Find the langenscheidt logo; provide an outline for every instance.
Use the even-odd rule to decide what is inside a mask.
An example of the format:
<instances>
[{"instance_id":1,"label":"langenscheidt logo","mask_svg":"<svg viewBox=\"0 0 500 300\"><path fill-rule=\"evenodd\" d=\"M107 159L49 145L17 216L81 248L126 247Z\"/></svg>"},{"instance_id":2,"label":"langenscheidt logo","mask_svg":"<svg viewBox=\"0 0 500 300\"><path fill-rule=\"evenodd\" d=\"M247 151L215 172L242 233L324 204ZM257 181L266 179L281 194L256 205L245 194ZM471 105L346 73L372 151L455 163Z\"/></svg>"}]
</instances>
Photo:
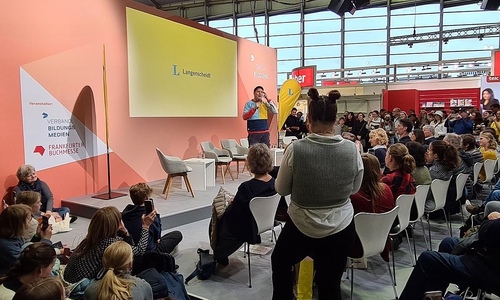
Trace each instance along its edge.
<instances>
[{"instance_id":1,"label":"langenscheidt logo","mask_svg":"<svg viewBox=\"0 0 500 300\"><path fill-rule=\"evenodd\" d=\"M173 72L172 76L185 76L198 77L211 79L211 74L210 72L206 72L199 70L190 70L182 68L175 64L172 65ZM180 70L182 70L182 74L181 72Z\"/></svg>"}]
</instances>

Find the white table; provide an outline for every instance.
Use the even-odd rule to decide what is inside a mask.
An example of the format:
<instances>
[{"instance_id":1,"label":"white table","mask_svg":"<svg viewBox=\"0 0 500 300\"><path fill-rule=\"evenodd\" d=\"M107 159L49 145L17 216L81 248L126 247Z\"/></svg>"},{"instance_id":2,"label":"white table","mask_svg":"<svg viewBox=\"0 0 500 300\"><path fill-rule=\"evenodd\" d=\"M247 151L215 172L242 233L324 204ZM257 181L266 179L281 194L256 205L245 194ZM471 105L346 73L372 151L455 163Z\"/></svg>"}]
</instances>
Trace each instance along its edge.
<instances>
[{"instance_id":1,"label":"white table","mask_svg":"<svg viewBox=\"0 0 500 300\"><path fill-rule=\"evenodd\" d=\"M215 186L215 159L190 158L183 161L194 170L188 173L189 180L193 190L206 190L206 186ZM183 180L182 182L182 188L187 189Z\"/></svg>"},{"instance_id":2,"label":"white table","mask_svg":"<svg viewBox=\"0 0 500 300\"><path fill-rule=\"evenodd\" d=\"M280 166L283 158L284 153L284 149L276 148L272 148L271 151L273 152L274 160L274 165L276 166Z\"/></svg>"}]
</instances>

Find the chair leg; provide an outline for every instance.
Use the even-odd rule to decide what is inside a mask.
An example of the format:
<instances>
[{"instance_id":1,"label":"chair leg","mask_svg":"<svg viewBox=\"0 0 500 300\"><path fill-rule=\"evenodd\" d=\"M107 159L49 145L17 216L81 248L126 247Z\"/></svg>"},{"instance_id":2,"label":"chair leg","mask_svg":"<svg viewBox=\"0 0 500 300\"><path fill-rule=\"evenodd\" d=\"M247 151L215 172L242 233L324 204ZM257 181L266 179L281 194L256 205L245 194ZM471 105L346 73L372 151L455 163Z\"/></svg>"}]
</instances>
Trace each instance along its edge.
<instances>
[{"instance_id":1,"label":"chair leg","mask_svg":"<svg viewBox=\"0 0 500 300\"><path fill-rule=\"evenodd\" d=\"M422 218L420 218L421 227L422 227L423 236L427 250L429 250L429 245L427 241L425 230L424 224ZM416 255L416 252L415 253Z\"/></svg>"},{"instance_id":2,"label":"chair leg","mask_svg":"<svg viewBox=\"0 0 500 300\"><path fill-rule=\"evenodd\" d=\"M391 279L394 285L396 285L395 270L395 255L393 245L393 238L394 237L390 236L390 247L392 259L393 268L394 272L394 276L393 278L391 274Z\"/></svg>"},{"instance_id":3,"label":"chair leg","mask_svg":"<svg viewBox=\"0 0 500 300\"><path fill-rule=\"evenodd\" d=\"M168 174L166 181L165 180L165 184L162 192L162 194L165 194L168 184L169 179L168 181L169 176Z\"/></svg>"},{"instance_id":4,"label":"chair leg","mask_svg":"<svg viewBox=\"0 0 500 300\"><path fill-rule=\"evenodd\" d=\"M190 183L189 179L187 175L183 175L184 180L187 188L191 193L191 194L194 199L195 195L194 192L190 184Z\"/></svg>"},{"instance_id":5,"label":"chair leg","mask_svg":"<svg viewBox=\"0 0 500 300\"><path fill-rule=\"evenodd\" d=\"M353 284L354 280L353 271L354 273L353 268L354 270L353 266L354 262L351 258L351 284L350 299L352 300L353 296ZM392 276L391 274L391 278L392 280Z\"/></svg>"},{"instance_id":6,"label":"chair leg","mask_svg":"<svg viewBox=\"0 0 500 300\"><path fill-rule=\"evenodd\" d=\"M432 246L431 231L430 225L429 214L427 214L428 231L429 235L429 248L428 250L432 251Z\"/></svg>"},{"instance_id":7,"label":"chair leg","mask_svg":"<svg viewBox=\"0 0 500 300\"><path fill-rule=\"evenodd\" d=\"M412 266L415 265L413 259L412 251L411 248L410 241L407 229L405 229L405 231L407 239L408 249L410 254L411 264ZM396 273L396 271L393 272Z\"/></svg>"},{"instance_id":8,"label":"chair leg","mask_svg":"<svg viewBox=\"0 0 500 300\"><path fill-rule=\"evenodd\" d=\"M167 186L165 198L167 200L168 198L172 183L173 179L174 178L170 175L168 175L167 180Z\"/></svg>"},{"instance_id":9,"label":"chair leg","mask_svg":"<svg viewBox=\"0 0 500 300\"><path fill-rule=\"evenodd\" d=\"M395 299L398 299L398 294L397 294L395 281L393 280L393 276L391 270L389 262L387 262L387 264L391 280L392 283L395 296Z\"/></svg>"},{"instance_id":10,"label":"chair leg","mask_svg":"<svg viewBox=\"0 0 500 300\"><path fill-rule=\"evenodd\" d=\"M229 162L226 166L226 171L228 171L233 181L234 181L234 178L230 167L230 163Z\"/></svg>"},{"instance_id":11,"label":"chair leg","mask_svg":"<svg viewBox=\"0 0 500 300\"><path fill-rule=\"evenodd\" d=\"M215 168L215 179L217 179L218 173L218 169L220 165L216 163Z\"/></svg>"},{"instance_id":12,"label":"chair leg","mask_svg":"<svg viewBox=\"0 0 500 300\"><path fill-rule=\"evenodd\" d=\"M220 167L221 169L221 173L223 184L225 184L225 175L223 166L225 165L221 164Z\"/></svg>"},{"instance_id":13,"label":"chair leg","mask_svg":"<svg viewBox=\"0 0 500 300\"><path fill-rule=\"evenodd\" d=\"M237 167L237 171L236 176L237 174L237 179L239 179L239 161L236 161Z\"/></svg>"},{"instance_id":14,"label":"chair leg","mask_svg":"<svg viewBox=\"0 0 500 300\"><path fill-rule=\"evenodd\" d=\"M249 281L249 288L252 288L251 276L251 272L250 255L250 244L247 243L247 247L248 253L247 251L248 261L248 265Z\"/></svg>"},{"instance_id":15,"label":"chair leg","mask_svg":"<svg viewBox=\"0 0 500 300\"><path fill-rule=\"evenodd\" d=\"M449 213L447 218L447 214L443 207L443 212L448 229L449 227L450 237L452 237L452 233L451 220L451 213L450 215ZM450 220L450 222L447 221Z\"/></svg>"},{"instance_id":16,"label":"chair leg","mask_svg":"<svg viewBox=\"0 0 500 300\"><path fill-rule=\"evenodd\" d=\"M416 246L415 235L415 228L414 224L412 224L413 232L413 236L412 238L414 254L413 266L417 265L416 264L417 258ZM425 231L424 234L425 236Z\"/></svg>"}]
</instances>

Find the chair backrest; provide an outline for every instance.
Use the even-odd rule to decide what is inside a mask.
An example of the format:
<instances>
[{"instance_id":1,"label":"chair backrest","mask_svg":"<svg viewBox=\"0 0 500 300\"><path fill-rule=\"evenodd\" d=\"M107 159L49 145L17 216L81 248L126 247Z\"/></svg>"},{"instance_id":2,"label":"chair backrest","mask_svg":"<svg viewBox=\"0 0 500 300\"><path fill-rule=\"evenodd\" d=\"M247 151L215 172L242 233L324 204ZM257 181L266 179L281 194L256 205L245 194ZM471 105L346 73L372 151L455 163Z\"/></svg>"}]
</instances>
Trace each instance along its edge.
<instances>
[{"instance_id":1,"label":"chair backrest","mask_svg":"<svg viewBox=\"0 0 500 300\"><path fill-rule=\"evenodd\" d=\"M162 151L158 148L156 148L156 151L162 167L164 171L168 174L174 174L181 173L189 171L188 170L187 166L184 161L177 157L169 156L164 155Z\"/></svg>"},{"instance_id":2,"label":"chair backrest","mask_svg":"<svg viewBox=\"0 0 500 300\"><path fill-rule=\"evenodd\" d=\"M247 148L249 148L249 145L248 138L241 138L240 141L241 146Z\"/></svg>"},{"instance_id":3,"label":"chair backrest","mask_svg":"<svg viewBox=\"0 0 500 300\"><path fill-rule=\"evenodd\" d=\"M212 150L216 147L210 142L201 142L200 144L203 151L214 151Z\"/></svg>"},{"instance_id":4,"label":"chair backrest","mask_svg":"<svg viewBox=\"0 0 500 300\"><path fill-rule=\"evenodd\" d=\"M283 143L286 145L290 144L293 140L297 140L298 138L295 136L286 136L284 137L283 138Z\"/></svg>"},{"instance_id":5,"label":"chair backrest","mask_svg":"<svg viewBox=\"0 0 500 300\"><path fill-rule=\"evenodd\" d=\"M483 165L483 163L478 162L474 164L473 171L473 185L477 185L476 184L478 180L480 171Z\"/></svg>"},{"instance_id":6,"label":"chair backrest","mask_svg":"<svg viewBox=\"0 0 500 300\"><path fill-rule=\"evenodd\" d=\"M254 218L257 225L259 235L264 232L273 228L274 224L275 216L281 195L276 194L268 197L255 197L250 201L249 206L251 212Z\"/></svg>"},{"instance_id":7,"label":"chair backrest","mask_svg":"<svg viewBox=\"0 0 500 300\"><path fill-rule=\"evenodd\" d=\"M398 213L399 207L397 206L389 212L381 213L369 213L361 212L355 215L354 218L356 232L359 238L363 249L363 253L362 257L369 257L380 253L384 250L389 232Z\"/></svg>"},{"instance_id":8,"label":"chair backrest","mask_svg":"<svg viewBox=\"0 0 500 300\"><path fill-rule=\"evenodd\" d=\"M494 160L488 159L484 161L484 168L486 177L484 181L485 182L492 182L494 175L495 168L497 164L497 160Z\"/></svg>"},{"instance_id":9,"label":"chair backrest","mask_svg":"<svg viewBox=\"0 0 500 300\"><path fill-rule=\"evenodd\" d=\"M235 139L227 139L225 140L221 140L221 144L222 148L227 150L230 152L231 156L232 158L233 156L234 155L242 155L245 153L240 153L239 149L240 147L237 143Z\"/></svg>"},{"instance_id":10,"label":"chair backrest","mask_svg":"<svg viewBox=\"0 0 500 300\"><path fill-rule=\"evenodd\" d=\"M467 180L469 176L469 174L461 173L456 177L456 188L457 194L456 199L457 201L462 198L466 183Z\"/></svg>"},{"instance_id":11,"label":"chair backrest","mask_svg":"<svg viewBox=\"0 0 500 300\"><path fill-rule=\"evenodd\" d=\"M406 194L404 194L399 196L396 200L396 204L399 208L398 215L399 225L400 225L399 229L398 234L403 231L408 227L410 219L411 210L414 198L414 195Z\"/></svg>"},{"instance_id":12,"label":"chair backrest","mask_svg":"<svg viewBox=\"0 0 500 300\"><path fill-rule=\"evenodd\" d=\"M425 204L430 187L430 185L419 185L416 187L416 191L414 195L414 199L416 204L418 216L415 220L412 220L412 222L416 221L422 217L425 213Z\"/></svg>"},{"instance_id":13,"label":"chair backrest","mask_svg":"<svg viewBox=\"0 0 500 300\"><path fill-rule=\"evenodd\" d=\"M445 206L448 189L451 180L451 176L450 179L446 180L434 179L431 183L431 189L433 197L435 203L435 207L434 211L441 209Z\"/></svg>"}]
</instances>

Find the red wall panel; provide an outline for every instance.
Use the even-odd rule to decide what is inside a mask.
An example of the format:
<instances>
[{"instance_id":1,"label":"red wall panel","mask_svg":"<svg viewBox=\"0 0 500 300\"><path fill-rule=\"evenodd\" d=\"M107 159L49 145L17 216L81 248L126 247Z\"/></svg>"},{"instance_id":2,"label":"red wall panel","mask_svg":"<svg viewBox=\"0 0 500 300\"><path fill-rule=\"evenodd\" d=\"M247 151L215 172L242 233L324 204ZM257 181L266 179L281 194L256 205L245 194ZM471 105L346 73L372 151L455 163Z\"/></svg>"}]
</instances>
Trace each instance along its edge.
<instances>
[{"instance_id":1,"label":"red wall panel","mask_svg":"<svg viewBox=\"0 0 500 300\"><path fill-rule=\"evenodd\" d=\"M409 90L390 90L383 94L384 98L383 102L384 106L388 111L392 111L393 108L398 107L403 111L408 112L409 109L416 109L419 105L419 91L415 89Z\"/></svg>"},{"instance_id":2,"label":"red wall panel","mask_svg":"<svg viewBox=\"0 0 500 300\"><path fill-rule=\"evenodd\" d=\"M451 107L450 106L450 99L463 99L465 98L472 99L472 106L478 108L480 103L480 88L465 88L463 89L455 89L437 90L433 90L419 91L419 102L417 110L423 109L422 107L422 103L427 102L444 102L444 107L435 108L448 111ZM429 110L434 108L425 108Z\"/></svg>"}]
</instances>

